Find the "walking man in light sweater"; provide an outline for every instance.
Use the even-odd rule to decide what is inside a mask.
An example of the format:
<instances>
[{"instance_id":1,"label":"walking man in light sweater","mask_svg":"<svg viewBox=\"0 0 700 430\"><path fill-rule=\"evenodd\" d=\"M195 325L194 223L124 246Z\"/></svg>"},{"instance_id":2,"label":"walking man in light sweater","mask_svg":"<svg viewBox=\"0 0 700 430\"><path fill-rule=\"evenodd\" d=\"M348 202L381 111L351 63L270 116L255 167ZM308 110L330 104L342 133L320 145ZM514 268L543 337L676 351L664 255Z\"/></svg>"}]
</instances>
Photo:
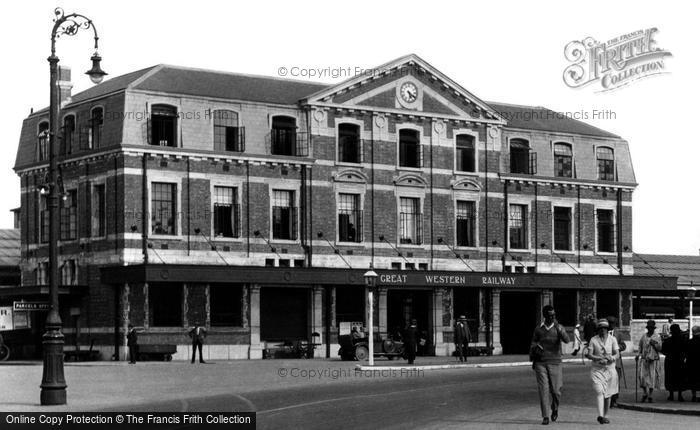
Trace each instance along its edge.
<instances>
[{"instance_id":1,"label":"walking man in light sweater","mask_svg":"<svg viewBox=\"0 0 700 430\"><path fill-rule=\"evenodd\" d=\"M548 304L542 309L543 321L534 331L532 339L530 356L532 360L538 386L540 405L543 419L541 425L548 425L552 421L556 421L558 417L558 408L560 403L562 383L562 363L561 343L569 343L569 338L565 330L556 321L554 308Z\"/></svg>"}]
</instances>

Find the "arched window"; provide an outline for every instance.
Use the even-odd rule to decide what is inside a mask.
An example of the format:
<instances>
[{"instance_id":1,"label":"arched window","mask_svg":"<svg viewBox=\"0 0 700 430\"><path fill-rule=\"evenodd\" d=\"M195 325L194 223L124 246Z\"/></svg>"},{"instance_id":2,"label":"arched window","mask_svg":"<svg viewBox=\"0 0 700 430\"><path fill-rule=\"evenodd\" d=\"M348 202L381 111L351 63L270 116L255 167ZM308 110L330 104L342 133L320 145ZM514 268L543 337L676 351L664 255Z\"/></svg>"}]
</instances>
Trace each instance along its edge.
<instances>
[{"instance_id":1,"label":"arched window","mask_svg":"<svg viewBox=\"0 0 700 430\"><path fill-rule=\"evenodd\" d=\"M536 174L536 153L530 151L528 140L518 138L510 140L510 172L520 174Z\"/></svg>"},{"instance_id":2,"label":"arched window","mask_svg":"<svg viewBox=\"0 0 700 430\"><path fill-rule=\"evenodd\" d=\"M149 138L150 136L149 144L159 146L177 147L177 134L176 130L177 120L177 108L173 106L162 104L154 104L151 109L150 129Z\"/></svg>"},{"instance_id":3,"label":"arched window","mask_svg":"<svg viewBox=\"0 0 700 430\"><path fill-rule=\"evenodd\" d=\"M75 115L68 115L64 117L64 123L62 129L61 154L69 154L73 152L73 146L75 142Z\"/></svg>"},{"instance_id":4,"label":"arched window","mask_svg":"<svg viewBox=\"0 0 700 430\"><path fill-rule=\"evenodd\" d=\"M554 160L555 176L571 178L573 177L572 161L573 155L571 145L564 143L554 143Z\"/></svg>"},{"instance_id":5,"label":"arched window","mask_svg":"<svg viewBox=\"0 0 700 430\"><path fill-rule=\"evenodd\" d=\"M103 109L100 107L98 107L93 109L91 113L90 126L90 132L89 149L97 148L101 146L101 140L103 125Z\"/></svg>"},{"instance_id":6,"label":"arched window","mask_svg":"<svg viewBox=\"0 0 700 430\"><path fill-rule=\"evenodd\" d=\"M456 170L466 172L475 172L475 151L474 136L465 134L460 134L456 136L455 150L456 162Z\"/></svg>"},{"instance_id":7,"label":"arched window","mask_svg":"<svg viewBox=\"0 0 700 430\"><path fill-rule=\"evenodd\" d=\"M410 129L401 129L399 132L399 166L404 167L421 168L421 158L420 135L418 131Z\"/></svg>"},{"instance_id":8,"label":"arched window","mask_svg":"<svg viewBox=\"0 0 700 430\"><path fill-rule=\"evenodd\" d=\"M214 149L218 151L223 151L244 152L244 147L245 137L244 128L238 126L238 113L228 110L216 110L213 112L214 134Z\"/></svg>"},{"instance_id":9,"label":"arched window","mask_svg":"<svg viewBox=\"0 0 700 430\"><path fill-rule=\"evenodd\" d=\"M357 124L344 123L338 125L338 162L355 163L361 163L361 155L362 147L360 137L360 128Z\"/></svg>"},{"instance_id":10,"label":"arched window","mask_svg":"<svg viewBox=\"0 0 700 430\"><path fill-rule=\"evenodd\" d=\"M37 161L47 161L49 158L49 122L44 121L39 124L38 128L37 139Z\"/></svg>"},{"instance_id":11,"label":"arched window","mask_svg":"<svg viewBox=\"0 0 700 430\"><path fill-rule=\"evenodd\" d=\"M598 168L598 180L615 181L614 157L614 153L612 148L606 147L599 147L596 149L596 153Z\"/></svg>"}]
</instances>

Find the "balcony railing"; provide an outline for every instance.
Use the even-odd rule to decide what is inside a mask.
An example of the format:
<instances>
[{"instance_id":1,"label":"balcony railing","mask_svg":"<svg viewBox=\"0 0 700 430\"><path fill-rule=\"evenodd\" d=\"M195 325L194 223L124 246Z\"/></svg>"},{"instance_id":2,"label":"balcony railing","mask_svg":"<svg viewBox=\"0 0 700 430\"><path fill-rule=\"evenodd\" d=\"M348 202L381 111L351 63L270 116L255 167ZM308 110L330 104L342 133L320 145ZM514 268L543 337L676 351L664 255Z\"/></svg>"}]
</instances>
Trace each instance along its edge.
<instances>
[{"instance_id":1,"label":"balcony railing","mask_svg":"<svg viewBox=\"0 0 700 430\"><path fill-rule=\"evenodd\" d=\"M308 137L307 133L298 131L293 129L272 129L270 133L267 136L267 143L270 153L274 155L301 156L308 156Z\"/></svg>"}]
</instances>

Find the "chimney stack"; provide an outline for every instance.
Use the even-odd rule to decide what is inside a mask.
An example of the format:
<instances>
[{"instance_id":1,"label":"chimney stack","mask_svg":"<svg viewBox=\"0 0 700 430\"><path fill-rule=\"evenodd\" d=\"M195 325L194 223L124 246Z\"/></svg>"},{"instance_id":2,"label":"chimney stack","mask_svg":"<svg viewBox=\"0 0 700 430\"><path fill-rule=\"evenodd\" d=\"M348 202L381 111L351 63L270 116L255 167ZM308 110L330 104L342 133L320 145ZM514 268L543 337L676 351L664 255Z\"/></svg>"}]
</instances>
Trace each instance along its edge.
<instances>
[{"instance_id":1,"label":"chimney stack","mask_svg":"<svg viewBox=\"0 0 700 430\"><path fill-rule=\"evenodd\" d=\"M59 66L58 86L59 92L59 104L61 108L62 108L71 101L72 97L71 93L73 85L71 81L71 69L68 67Z\"/></svg>"}]
</instances>

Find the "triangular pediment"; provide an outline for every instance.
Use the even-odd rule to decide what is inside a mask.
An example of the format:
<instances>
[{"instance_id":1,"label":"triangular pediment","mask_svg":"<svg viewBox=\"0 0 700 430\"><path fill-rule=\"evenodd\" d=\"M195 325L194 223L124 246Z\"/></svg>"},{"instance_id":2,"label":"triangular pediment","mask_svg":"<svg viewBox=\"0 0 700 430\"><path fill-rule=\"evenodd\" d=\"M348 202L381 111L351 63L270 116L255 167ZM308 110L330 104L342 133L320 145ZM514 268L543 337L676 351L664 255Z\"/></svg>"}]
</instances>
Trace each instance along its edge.
<instances>
[{"instance_id":1,"label":"triangular pediment","mask_svg":"<svg viewBox=\"0 0 700 430\"><path fill-rule=\"evenodd\" d=\"M440 116L470 121L503 122L503 118L490 106L466 90L416 55L411 54L366 72L339 84L318 92L308 97L303 103L312 105L386 111L409 114Z\"/></svg>"}]
</instances>

